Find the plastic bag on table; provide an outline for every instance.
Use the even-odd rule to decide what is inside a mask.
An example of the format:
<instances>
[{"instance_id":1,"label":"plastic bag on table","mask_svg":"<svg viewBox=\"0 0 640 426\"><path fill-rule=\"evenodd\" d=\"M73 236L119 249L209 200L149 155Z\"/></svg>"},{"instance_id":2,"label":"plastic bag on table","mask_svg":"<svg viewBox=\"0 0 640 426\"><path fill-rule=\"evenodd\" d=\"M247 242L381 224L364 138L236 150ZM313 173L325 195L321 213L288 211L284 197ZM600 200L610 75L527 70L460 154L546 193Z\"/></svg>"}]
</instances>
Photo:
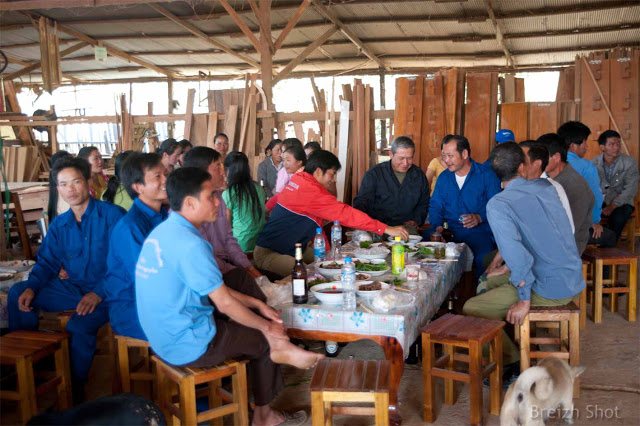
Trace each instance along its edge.
<instances>
[{"instance_id":1,"label":"plastic bag on table","mask_svg":"<svg viewBox=\"0 0 640 426\"><path fill-rule=\"evenodd\" d=\"M372 238L370 234L368 232L361 230L354 230L352 236L352 241L357 247L362 242L372 242Z\"/></svg>"},{"instance_id":2,"label":"plastic bag on table","mask_svg":"<svg viewBox=\"0 0 640 426\"><path fill-rule=\"evenodd\" d=\"M392 288L388 288L380 291L373 299L370 305L376 310L384 312L388 312L394 310L409 308L414 302L415 298L412 294L398 291Z\"/></svg>"},{"instance_id":3,"label":"plastic bag on table","mask_svg":"<svg viewBox=\"0 0 640 426\"><path fill-rule=\"evenodd\" d=\"M291 291L291 285L283 284L278 284L270 282L266 276L261 276L255 279L256 282L267 298L267 305L274 307L291 301L292 294Z\"/></svg>"}]
</instances>

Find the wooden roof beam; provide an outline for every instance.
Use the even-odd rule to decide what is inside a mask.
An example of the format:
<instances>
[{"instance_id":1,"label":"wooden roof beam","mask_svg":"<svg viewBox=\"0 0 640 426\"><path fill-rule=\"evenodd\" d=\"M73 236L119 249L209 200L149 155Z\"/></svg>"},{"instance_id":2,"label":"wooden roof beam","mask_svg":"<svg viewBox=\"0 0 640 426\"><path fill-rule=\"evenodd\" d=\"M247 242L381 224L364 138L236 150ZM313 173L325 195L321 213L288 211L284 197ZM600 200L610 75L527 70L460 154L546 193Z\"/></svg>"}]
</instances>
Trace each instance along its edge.
<instances>
[{"instance_id":1,"label":"wooden roof beam","mask_svg":"<svg viewBox=\"0 0 640 426\"><path fill-rule=\"evenodd\" d=\"M215 47L239 59L256 68L260 68L259 63L244 55L238 53L229 47L219 42L215 41L194 25L178 17L161 6L154 4L150 4L150 6L159 13L163 15L182 27L202 40Z\"/></svg>"},{"instance_id":2,"label":"wooden roof beam","mask_svg":"<svg viewBox=\"0 0 640 426\"><path fill-rule=\"evenodd\" d=\"M27 67L34 65L34 63L29 62L21 60L12 56L11 54L7 54L5 53L7 57L8 62L20 65ZM61 73L61 76L71 81L75 84L83 83L85 81L65 73ZM38 65L41 62L37 62ZM8 80L9 79L5 77L5 79L7 79Z\"/></svg>"},{"instance_id":3,"label":"wooden roof beam","mask_svg":"<svg viewBox=\"0 0 640 426\"><path fill-rule=\"evenodd\" d=\"M284 41L289 34L293 29L301 17L306 8L311 4L311 0L304 0L300 5L294 15L291 19L287 24L281 33L278 37L274 45L274 53L283 45Z\"/></svg>"},{"instance_id":4,"label":"wooden roof beam","mask_svg":"<svg viewBox=\"0 0 640 426\"><path fill-rule=\"evenodd\" d=\"M379 65L382 68L388 71L391 69L367 47L356 35L343 24L333 12L323 5L320 0L312 0L314 6L317 11L335 24L345 36L354 43L357 47L361 49L364 54Z\"/></svg>"},{"instance_id":5,"label":"wooden roof beam","mask_svg":"<svg viewBox=\"0 0 640 426\"><path fill-rule=\"evenodd\" d=\"M260 51L260 43L253 33L242 19L236 12L229 4L226 0L217 0L220 4L226 11L242 32L246 36L257 51ZM256 17L258 18L258 14Z\"/></svg>"},{"instance_id":6,"label":"wooden roof beam","mask_svg":"<svg viewBox=\"0 0 640 426\"><path fill-rule=\"evenodd\" d=\"M17 71L6 76L5 79L9 80L13 80L31 72L41 67L41 61L39 61L27 66L21 70ZM77 51L89 45L87 42L82 41L60 52L60 58L64 57Z\"/></svg>"},{"instance_id":7,"label":"wooden roof beam","mask_svg":"<svg viewBox=\"0 0 640 426\"><path fill-rule=\"evenodd\" d=\"M276 50L271 36L271 31L270 18L268 23L266 23L264 18L266 15L262 13L257 5L254 0L249 0L249 3L253 12L259 23L259 32L261 37L264 37L269 47L269 51L271 55L274 55ZM269 3L269 9L271 6Z\"/></svg>"},{"instance_id":8,"label":"wooden roof beam","mask_svg":"<svg viewBox=\"0 0 640 426\"><path fill-rule=\"evenodd\" d=\"M145 3L168 2L179 1L177 0L54 0L22 0L6 1L0 2L0 12L5 11L27 11L40 9L69 8L83 8L88 7L90 8L108 6L121 6Z\"/></svg>"},{"instance_id":9,"label":"wooden roof beam","mask_svg":"<svg viewBox=\"0 0 640 426\"><path fill-rule=\"evenodd\" d=\"M496 39L500 45L505 55L507 61L507 65L515 69L515 62L508 48L504 39L503 32L500 25L497 21L492 5L492 0L484 0L485 6L487 10L491 22L492 22L496 35Z\"/></svg>"},{"instance_id":10,"label":"wooden roof beam","mask_svg":"<svg viewBox=\"0 0 640 426\"><path fill-rule=\"evenodd\" d=\"M318 48L324 43L334 34L338 31L338 27L334 26L305 48L303 52L285 66L280 72L274 79L274 83L276 83L284 78L294 69L306 58L314 51Z\"/></svg>"}]
</instances>

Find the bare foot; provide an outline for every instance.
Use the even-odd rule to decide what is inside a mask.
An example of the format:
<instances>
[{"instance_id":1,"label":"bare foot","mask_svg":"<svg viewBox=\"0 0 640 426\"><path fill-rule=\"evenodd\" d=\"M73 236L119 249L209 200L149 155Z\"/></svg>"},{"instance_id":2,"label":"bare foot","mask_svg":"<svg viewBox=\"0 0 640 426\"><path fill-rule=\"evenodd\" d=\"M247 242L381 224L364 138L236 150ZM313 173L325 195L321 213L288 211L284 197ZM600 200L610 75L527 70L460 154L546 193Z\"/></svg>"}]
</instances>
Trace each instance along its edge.
<instances>
[{"instance_id":1,"label":"bare foot","mask_svg":"<svg viewBox=\"0 0 640 426\"><path fill-rule=\"evenodd\" d=\"M317 362L325 357L323 354L319 354L305 350L293 344L286 340L273 338L266 336L271 348L270 357L273 362L280 364L288 364L301 369L308 369L314 367L317 363Z\"/></svg>"},{"instance_id":2,"label":"bare foot","mask_svg":"<svg viewBox=\"0 0 640 426\"><path fill-rule=\"evenodd\" d=\"M277 425L285 421L286 419L282 412L275 410L268 405L263 406L256 406L254 412L252 423L253 426L268 426Z\"/></svg>"}]
</instances>

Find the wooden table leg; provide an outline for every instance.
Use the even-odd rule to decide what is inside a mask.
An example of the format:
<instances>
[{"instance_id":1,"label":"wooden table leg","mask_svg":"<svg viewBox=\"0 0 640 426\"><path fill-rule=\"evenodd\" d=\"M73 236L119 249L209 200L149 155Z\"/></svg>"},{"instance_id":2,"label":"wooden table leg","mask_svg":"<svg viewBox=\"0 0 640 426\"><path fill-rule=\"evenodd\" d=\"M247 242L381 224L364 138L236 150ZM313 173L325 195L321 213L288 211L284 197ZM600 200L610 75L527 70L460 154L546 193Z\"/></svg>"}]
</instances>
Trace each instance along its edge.
<instances>
[{"instance_id":1,"label":"wooden table leg","mask_svg":"<svg viewBox=\"0 0 640 426\"><path fill-rule=\"evenodd\" d=\"M470 423L473 425L482 425L483 407L483 399L482 390L483 386L482 369L482 347L478 341L469 341L469 375L470 380L469 384L470 388Z\"/></svg>"},{"instance_id":2,"label":"wooden table leg","mask_svg":"<svg viewBox=\"0 0 640 426\"><path fill-rule=\"evenodd\" d=\"M600 323L602 320L602 300L603 292L602 294L603 278L603 262L600 258L595 261L596 265L595 267L594 288L593 290L594 294L594 298L592 308L593 315L593 319L594 323Z\"/></svg>"},{"instance_id":3,"label":"wooden table leg","mask_svg":"<svg viewBox=\"0 0 640 426\"><path fill-rule=\"evenodd\" d=\"M435 383L431 374L431 372L435 359L435 352L434 347L428 334L422 334L422 355L423 401L424 421L428 423L433 423L435 420Z\"/></svg>"},{"instance_id":4,"label":"wooden table leg","mask_svg":"<svg viewBox=\"0 0 640 426\"><path fill-rule=\"evenodd\" d=\"M628 321L632 322L636 322L636 303L638 282L637 271L637 260L633 259L629 265L629 291L627 299L627 309Z\"/></svg>"},{"instance_id":5,"label":"wooden table leg","mask_svg":"<svg viewBox=\"0 0 640 426\"><path fill-rule=\"evenodd\" d=\"M389 418L391 424L401 424L402 419L398 411L398 391L404 368L404 355L402 347L396 338L390 337L381 337L380 340L384 341L381 344L385 354L385 358L391 362L389 398Z\"/></svg>"},{"instance_id":6,"label":"wooden table leg","mask_svg":"<svg viewBox=\"0 0 640 426\"><path fill-rule=\"evenodd\" d=\"M455 394L454 383L453 379L448 379L444 378L445 392L445 404L450 405L455 405ZM450 357L446 366L446 369L452 371L454 370L454 355L455 349L453 345L444 345L444 353Z\"/></svg>"},{"instance_id":7,"label":"wooden table leg","mask_svg":"<svg viewBox=\"0 0 640 426\"><path fill-rule=\"evenodd\" d=\"M376 392L374 397L375 401L375 426L389 426L389 412L388 408L389 400L389 394L385 392Z\"/></svg>"},{"instance_id":8,"label":"wooden table leg","mask_svg":"<svg viewBox=\"0 0 640 426\"><path fill-rule=\"evenodd\" d=\"M325 408L322 395L322 392L311 392L311 399L312 421L312 426L325 426ZM330 412L328 415L331 416Z\"/></svg>"},{"instance_id":9,"label":"wooden table leg","mask_svg":"<svg viewBox=\"0 0 640 426\"><path fill-rule=\"evenodd\" d=\"M490 362L496 362L496 367L490 376L490 400L491 414L499 415L500 413L502 402L502 372L503 368L502 351L502 331L499 331L490 343Z\"/></svg>"}]
</instances>

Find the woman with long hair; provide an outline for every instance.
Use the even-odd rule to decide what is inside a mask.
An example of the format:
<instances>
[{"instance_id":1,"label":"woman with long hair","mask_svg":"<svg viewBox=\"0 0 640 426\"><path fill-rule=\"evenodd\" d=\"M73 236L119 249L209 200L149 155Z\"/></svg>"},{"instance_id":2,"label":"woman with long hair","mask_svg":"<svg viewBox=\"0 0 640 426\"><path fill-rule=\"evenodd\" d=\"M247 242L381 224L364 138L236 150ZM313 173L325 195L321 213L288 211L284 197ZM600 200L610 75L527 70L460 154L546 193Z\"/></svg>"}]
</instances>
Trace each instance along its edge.
<instances>
[{"instance_id":1,"label":"woman with long hair","mask_svg":"<svg viewBox=\"0 0 640 426\"><path fill-rule=\"evenodd\" d=\"M279 139L273 139L265 149L266 158L258 165L258 180L263 182L267 198L273 197L273 191L277 181L277 174L283 166L282 161L282 141Z\"/></svg>"},{"instance_id":2,"label":"woman with long hair","mask_svg":"<svg viewBox=\"0 0 640 426\"><path fill-rule=\"evenodd\" d=\"M77 156L78 158L82 158L89 162L91 169L91 176L89 182L89 194L95 199L100 199L107 187L109 179L107 177L103 172L104 163L102 157L102 155L97 147L93 146L88 146L80 149Z\"/></svg>"},{"instance_id":3,"label":"woman with long hair","mask_svg":"<svg viewBox=\"0 0 640 426\"><path fill-rule=\"evenodd\" d=\"M232 232L244 252L252 252L255 246L258 235L265 223L265 214L264 210L265 196L259 185L252 180L248 157L243 153L234 151L229 153L225 159L224 164L227 174L227 189L223 192L222 196L227 206L227 217L232 226Z\"/></svg>"},{"instance_id":4,"label":"woman with long hair","mask_svg":"<svg viewBox=\"0 0 640 426\"><path fill-rule=\"evenodd\" d=\"M178 160L179 167L183 167L184 162L184 158L186 154L193 146L190 141L184 139L178 142L181 148L181 153Z\"/></svg>"},{"instance_id":5,"label":"woman with long hair","mask_svg":"<svg viewBox=\"0 0 640 426\"><path fill-rule=\"evenodd\" d=\"M49 179L49 197L47 211L48 223L51 223L55 218L57 216L67 211L70 206L62 198L58 196L57 185L53 178L52 174L50 172ZM50 164L50 169L52 169L56 162L63 158L72 157L71 153L64 151L59 151L53 154L49 162Z\"/></svg>"},{"instance_id":6,"label":"woman with long hair","mask_svg":"<svg viewBox=\"0 0 640 426\"><path fill-rule=\"evenodd\" d=\"M279 173L278 180L274 192L276 194L282 191L288 183L293 174L303 170L306 163L307 157L303 147L296 145L292 145L285 150L283 156L283 167L285 170L286 174Z\"/></svg>"},{"instance_id":7,"label":"woman with long hair","mask_svg":"<svg viewBox=\"0 0 640 426\"><path fill-rule=\"evenodd\" d=\"M121 174L123 165L125 161L134 151L125 151L120 153L116 157L114 166L115 170L115 174L109 181L106 189L102 196L102 200L119 206L128 211L133 204L133 201L127 192L121 181Z\"/></svg>"},{"instance_id":8,"label":"woman with long hair","mask_svg":"<svg viewBox=\"0 0 640 426\"><path fill-rule=\"evenodd\" d=\"M174 169L177 164L179 167L179 159L182 152L182 149L180 145L174 138L169 138L162 142L159 148L155 151L160 154L162 158L162 163L168 173L171 173Z\"/></svg>"}]
</instances>

